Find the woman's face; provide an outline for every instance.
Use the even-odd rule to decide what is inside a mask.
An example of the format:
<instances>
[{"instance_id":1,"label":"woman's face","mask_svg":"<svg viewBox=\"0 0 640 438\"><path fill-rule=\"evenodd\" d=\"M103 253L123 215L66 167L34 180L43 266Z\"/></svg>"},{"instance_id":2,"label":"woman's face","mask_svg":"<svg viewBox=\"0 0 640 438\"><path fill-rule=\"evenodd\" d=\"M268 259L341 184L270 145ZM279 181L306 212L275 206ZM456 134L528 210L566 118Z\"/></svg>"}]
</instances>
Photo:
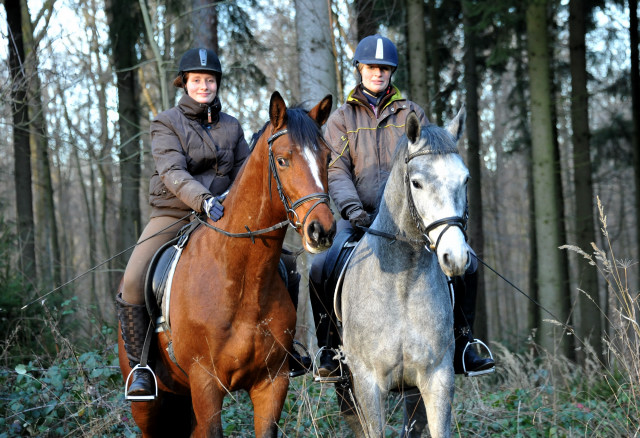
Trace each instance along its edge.
<instances>
[{"instance_id":1,"label":"woman's face","mask_svg":"<svg viewBox=\"0 0 640 438\"><path fill-rule=\"evenodd\" d=\"M217 93L217 86L216 77L213 75L208 73L190 72L187 75L187 80L186 87L188 95L198 102L204 104L210 104L214 99Z\"/></svg>"},{"instance_id":2,"label":"woman's face","mask_svg":"<svg viewBox=\"0 0 640 438\"><path fill-rule=\"evenodd\" d=\"M360 64L361 66L360 71L362 78L362 83L365 88L375 93L379 93L385 91L389 85L391 74L391 67L387 65Z\"/></svg>"}]
</instances>

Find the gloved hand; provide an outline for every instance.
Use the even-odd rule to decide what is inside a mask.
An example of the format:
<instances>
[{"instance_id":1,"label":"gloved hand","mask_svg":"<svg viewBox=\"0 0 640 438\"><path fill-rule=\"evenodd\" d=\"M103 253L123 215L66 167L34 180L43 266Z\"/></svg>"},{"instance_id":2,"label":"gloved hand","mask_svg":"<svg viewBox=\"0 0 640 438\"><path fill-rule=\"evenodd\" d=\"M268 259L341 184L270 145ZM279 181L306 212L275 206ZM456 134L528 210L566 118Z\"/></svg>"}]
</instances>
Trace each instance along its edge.
<instances>
[{"instance_id":1,"label":"gloved hand","mask_svg":"<svg viewBox=\"0 0 640 438\"><path fill-rule=\"evenodd\" d=\"M368 227L371 223L371 219L368 213L360 208L357 208L349 214L348 218L353 228L358 229L361 227Z\"/></svg>"},{"instance_id":2,"label":"gloved hand","mask_svg":"<svg viewBox=\"0 0 640 438\"><path fill-rule=\"evenodd\" d=\"M222 205L217 197L210 197L203 202L203 210L207 215L211 219L215 222L219 220L223 216L224 212L224 206Z\"/></svg>"}]
</instances>

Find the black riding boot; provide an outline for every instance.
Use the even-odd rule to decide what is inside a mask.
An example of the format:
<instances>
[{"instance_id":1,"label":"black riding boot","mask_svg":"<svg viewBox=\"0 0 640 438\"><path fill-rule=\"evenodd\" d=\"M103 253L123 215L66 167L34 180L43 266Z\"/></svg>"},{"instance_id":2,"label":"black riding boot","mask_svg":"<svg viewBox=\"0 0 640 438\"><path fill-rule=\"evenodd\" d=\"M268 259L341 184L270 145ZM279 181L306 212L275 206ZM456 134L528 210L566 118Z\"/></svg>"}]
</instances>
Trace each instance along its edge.
<instances>
[{"instance_id":1,"label":"black riding boot","mask_svg":"<svg viewBox=\"0 0 640 438\"><path fill-rule=\"evenodd\" d=\"M328 377L338 372L339 364L338 360L334 358L340 342L333 303L333 293L325 291L321 284L314 282L310 275L309 282L309 291L316 330L317 341L319 349L322 349L319 360L318 373L321 377Z\"/></svg>"},{"instance_id":2,"label":"black riding boot","mask_svg":"<svg viewBox=\"0 0 640 438\"><path fill-rule=\"evenodd\" d=\"M287 288L289 294L295 309L297 310L298 301L299 287L301 277L297 270L295 256L283 249L281 257L281 261L285 271L285 281ZM295 377L306 374L310 370L312 361L308 355L301 355L294 347L289 355L289 373L290 377Z\"/></svg>"},{"instance_id":3,"label":"black riding boot","mask_svg":"<svg viewBox=\"0 0 640 438\"><path fill-rule=\"evenodd\" d=\"M126 353L129 360L129 364L132 368L139 364L150 319L145 305L136 305L128 303L122 299L121 293L116 296L116 306ZM142 369L138 369L133 372L132 381L127 391L127 396L155 396L155 386L152 375L148 370Z\"/></svg>"},{"instance_id":4,"label":"black riding boot","mask_svg":"<svg viewBox=\"0 0 640 438\"><path fill-rule=\"evenodd\" d=\"M477 291L477 272L467 273L462 277L457 277L453 279L454 296L455 300L454 307L454 330L455 342L454 369L456 374L472 373L489 370L495 366L494 360L490 357L486 358L481 357L473 346L468 344L474 342L474 338L472 333L472 329L475 318L475 314Z\"/></svg>"}]
</instances>

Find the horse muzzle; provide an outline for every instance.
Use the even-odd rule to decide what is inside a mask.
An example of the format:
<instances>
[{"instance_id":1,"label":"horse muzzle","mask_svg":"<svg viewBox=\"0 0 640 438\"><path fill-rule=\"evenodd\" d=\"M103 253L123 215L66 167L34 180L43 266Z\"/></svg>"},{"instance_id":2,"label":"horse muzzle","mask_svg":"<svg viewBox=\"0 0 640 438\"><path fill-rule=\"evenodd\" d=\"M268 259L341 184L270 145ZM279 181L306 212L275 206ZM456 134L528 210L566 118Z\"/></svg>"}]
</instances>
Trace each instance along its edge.
<instances>
[{"instance_id":1,"label":"horse muzzle","mask_svg":"<svg viewBox=\"0 0 640 438\"><path fill-rule=\"evenodd\" d=\"M329 226L326 220L314 219L309 222L303 231L303 244L306 250L314 254L322 252L329 249L331 247L336 231L336 224L331 214L331 221Z\"/></svg>"}]
</instances>

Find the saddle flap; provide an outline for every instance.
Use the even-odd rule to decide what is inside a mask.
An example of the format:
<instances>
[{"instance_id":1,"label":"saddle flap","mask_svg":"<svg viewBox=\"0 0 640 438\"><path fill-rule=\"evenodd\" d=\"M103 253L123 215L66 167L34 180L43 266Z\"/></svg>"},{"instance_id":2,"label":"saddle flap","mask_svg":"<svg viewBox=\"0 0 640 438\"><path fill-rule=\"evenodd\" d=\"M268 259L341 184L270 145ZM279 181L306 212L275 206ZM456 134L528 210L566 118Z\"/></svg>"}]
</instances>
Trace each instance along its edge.
<instances>
[{"instance_id":1,"label":"saddle flap","mask_svg":"<svg viewBox=\"0 0 640 438\"><path fill-rule=\"evenodd\" d=\"M190 235L197 228L198 224L193 222L181 228L177 236L160 247L156 252L152 258L148 268L145 280L145 300L148 312L152 321L156 326L159 318L163 316L161 307L167 291L170 287L173 272L182 251ZM165 313L167 317L164 318L168 326L168 305Z\"/></svg>"},{"instance_id":2,"label":"saddle flap","mask_svg":"<svg viewBox=\"0 0 640 438\"><path fill-rule=\"evenodd\" d=\"M334 306L338 320L341 320L339 305L340 301L340 291L345 268L357 243L361 239L362 233L352 228L345 228L338 233L334 239L334 243L328 251L322 271L321 282L325 291L335 290L334 299Z\"/></svg>"}]
</instances>

